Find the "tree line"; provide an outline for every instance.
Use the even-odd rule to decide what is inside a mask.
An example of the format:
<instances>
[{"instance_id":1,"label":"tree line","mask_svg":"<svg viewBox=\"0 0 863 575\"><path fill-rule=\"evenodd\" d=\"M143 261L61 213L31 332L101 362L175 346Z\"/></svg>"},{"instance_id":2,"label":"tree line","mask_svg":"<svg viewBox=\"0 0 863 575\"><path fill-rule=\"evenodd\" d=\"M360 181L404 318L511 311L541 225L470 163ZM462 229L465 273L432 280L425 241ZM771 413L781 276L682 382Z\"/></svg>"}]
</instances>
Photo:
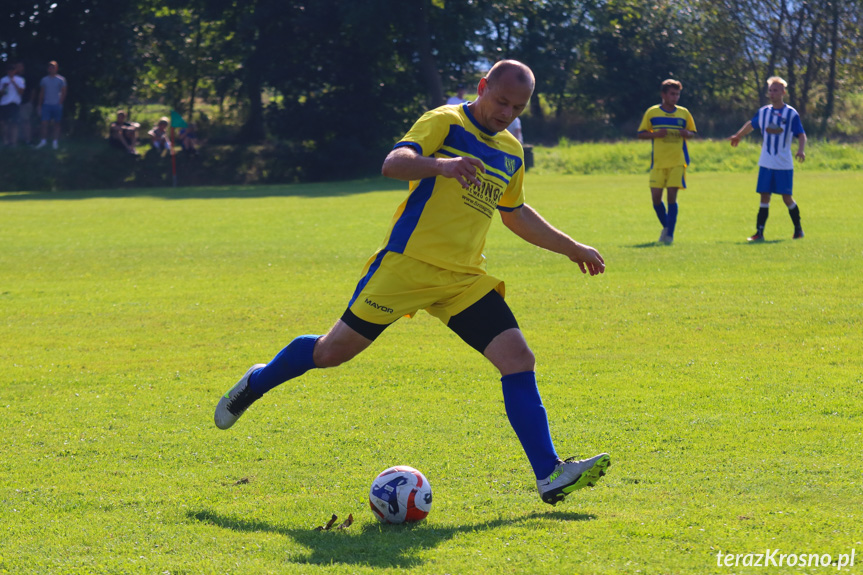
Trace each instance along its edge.
<instances>
[{"instance_id":1,"label":"tree line","mask_svg":"<svg viewBox=\"0 0 863 575\"><path fill-rule=\"evenodd\" d=\"M801 112L808 132L829 137L860 135L863 105L863 0L545 0L171 0L5 0L0 21L0 58L25 62L30 82L37 82L48 60L57 60L70 85L67 113L73 133L86 134L104 127L98 109L156 100L192 118L202 102L236 114L239 142L282 141L322 154L337 154L349 173L352 163L389 148L422 110L441 104L462 82L471 89L493 61L513 57L531 65L537 76L537 90L524 121L527 138L536 142L631 137L645 108L658 102L659 83L673 77L685 85L681 103L692 110L703 136L726 136L765 102L765 79L780 74L789 82L787 101Z\"/></svg>"}]
</instances>

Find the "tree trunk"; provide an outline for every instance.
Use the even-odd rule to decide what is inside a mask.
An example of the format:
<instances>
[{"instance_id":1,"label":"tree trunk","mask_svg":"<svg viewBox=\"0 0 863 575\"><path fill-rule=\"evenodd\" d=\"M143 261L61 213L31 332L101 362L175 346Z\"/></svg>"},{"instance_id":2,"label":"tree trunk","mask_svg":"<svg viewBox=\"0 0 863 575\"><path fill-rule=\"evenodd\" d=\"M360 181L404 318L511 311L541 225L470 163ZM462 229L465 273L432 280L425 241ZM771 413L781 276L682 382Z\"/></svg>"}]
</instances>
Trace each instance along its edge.
<instances>
[{"instance_id":1,"label":"tree trunk","mask_svg":"<svg viewBox=\"0 0 863 575\"><path fill-rule=\"evenodd\" d=\"M247 67L244 82L244 86L248 99L249 108L246 120L240 131L239 136L240 141L249 143L262 141L265 137L265 132L263 120L263 110L262 95L263 85L260 72L258 68L257 57L258 52L256 48L246 62Z\"/></svg>"},{"instance_id":2,"label":"tree trunk","mask_svg":"<svg viewBox=\"0 0 863 575\"><path fill-rule=\"evenodd\" d=\"M789 54L787 60L787 73L789 100L792 106L797 107L797 83L796 76L797 60L802 33L807 14L808 7L805 3L799 10L797 27L792 36L789 46Z\"/></svg>"},{"instance_id":3,"label":"tree trunk","mask_svg":"<svg viewBox=\"0 0 863 575\"><path fill-rule=\"evenodd\" d=\"M831 4L832 11L832 15L830 38L830 50L829 73L825 106L821 124L821 129L822 133L826 131L827 124L834 111L836 83L836 72L838 53L839 37L838 30L841 10L840 9L841 0L834 0Z\"/></svg>"},{"instance_id":4,"label":"tree trunk","mask_svg":"<svg viewBox=\"0 0 863 575\"><path fill-rule=\"evenodd\" d=\"M200 48L202 32L201 28L202 28L201 18L198 14L196 25L196 37L193 55L194 59L193 66L193 71L191 81L190 99L189 104L187 117L189 122L193 121L194 108L195 104L197 86L199 81L199 70Z\"/></svg>"},{"instance_id":5,"label":"tree trunk","mask_svg":"<svg viewBox=\"0 0 863 575\"><path fill-rule=\"evenodd\" d=\"M428 12L431 8L430 3L426 0L422 2L416 2L415 7L417 30L416 37L418 54L420 62L420 70L422 81L426 88L429 108L435 108L446 103L441 79L432 50L432 44L428 21Z\"/></svg>"},{"instance_id":6,"label":"tree trunk","mask_svg":"<svg viewBox=\"0 0 863 575\"><path fill-rule=\"evenodd\" d=\"M802 89L800 93L798 113L799 112L801 116L805 116L807 111L811 86L816 72L817 66L815 57L818 47L817 43L821 21L821 17L817 12L812 12L812 27L808 50L808 54Z\"/></svg>"}]
</instances>

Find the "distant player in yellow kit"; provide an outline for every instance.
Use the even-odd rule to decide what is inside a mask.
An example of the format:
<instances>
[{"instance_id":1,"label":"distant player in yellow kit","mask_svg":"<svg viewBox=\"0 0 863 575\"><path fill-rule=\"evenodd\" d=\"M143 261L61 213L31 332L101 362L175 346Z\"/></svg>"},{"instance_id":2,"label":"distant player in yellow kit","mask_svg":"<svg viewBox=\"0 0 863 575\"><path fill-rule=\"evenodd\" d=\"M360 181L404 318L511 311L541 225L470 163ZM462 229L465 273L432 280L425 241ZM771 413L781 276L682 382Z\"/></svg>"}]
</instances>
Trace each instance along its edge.
<instances>
[{"instance_id":1,"label":"distant player in yellow kit","mask_svg":"<svg viewBox=\"0 0 863 575\"><path fill-rule=\"evenodd\" d=\"M497 63L478 84L476 101L439 107L424 114L388 155L381 170L385 176L410 182L407 198L398 206L382 245L368 261L345 312L325 336L298 336L268 364L255 364L218 402L214 417L217 428L229 429L252 403L269 390L312 369L338 366L360 354L391 324L422 309L435 316L492 363L500 373L506 413L532 467L542 501L554 505L573 491L596 483L611 463L606 452L584 460L559 458L551 439L547 415L537 387L534 356L504 298L504 282L485 273L484 248L487 234L496 213L508 229L530 243L565 256L591 276L605 272L604 261L596 249L577 242L548 223L524 201L524 159L522 146L507 129L528 103L536 83L532 71L520 62L506 60Z\"/></svg>"},{"instance_id":2,"label":"distant player in yellow kit","mask_svg":"<svg viewBox=\"0 0 863 575\"><path fill-rule=\"evenodd\" d=\"M696 136L696 127L691 114L687 109L677 105L683 85L677 80L669 79L662 82L661 89L662 104L653 106L646 111L638 130L638 138L652 140L652 149L650 175L650 187L654 209L663 229L658 240L669 245L673 242L678 213L677 190L686 188L685 171L690 162L686 139ZM667 212L662 200L663 188L667 189L668 208Z\"/></svg>"}]
</instances>

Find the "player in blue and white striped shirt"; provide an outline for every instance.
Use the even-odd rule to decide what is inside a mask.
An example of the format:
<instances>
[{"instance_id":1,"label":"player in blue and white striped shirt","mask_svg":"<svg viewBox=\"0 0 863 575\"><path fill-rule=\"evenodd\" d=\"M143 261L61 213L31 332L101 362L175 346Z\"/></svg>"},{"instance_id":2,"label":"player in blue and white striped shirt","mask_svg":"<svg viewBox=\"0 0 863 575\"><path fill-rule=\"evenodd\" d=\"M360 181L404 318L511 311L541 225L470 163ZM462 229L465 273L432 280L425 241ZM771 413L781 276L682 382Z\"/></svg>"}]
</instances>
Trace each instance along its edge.
<instances>
[{"instance_id":1,"label":"player in blue and white striped shirt","mask_svg":"<svg viewBox=\"0 0 863 575\"><path fill-rule=\"evenodd\" d=\"M759 174L756 191L762 196L757 219L757 229L755 234L747 239L751 241L763 241L765 224L768 217L771 194L782 195L795 228L793 239L804 238L800 220L800 211L792 196L794 166L792 157L791 144L793 137L797 137L799 142L796 156L800 162L805 160L805 147L807 139L798 112L783 101L788 82L779 77L772 77L767 80L768 89L767 96L771 103L763 107L735 134L729 138L733 147L737 146L741 138L756 129L761 129L763 136L762 152L759 161Z\"/></svg>"}]
</instances>

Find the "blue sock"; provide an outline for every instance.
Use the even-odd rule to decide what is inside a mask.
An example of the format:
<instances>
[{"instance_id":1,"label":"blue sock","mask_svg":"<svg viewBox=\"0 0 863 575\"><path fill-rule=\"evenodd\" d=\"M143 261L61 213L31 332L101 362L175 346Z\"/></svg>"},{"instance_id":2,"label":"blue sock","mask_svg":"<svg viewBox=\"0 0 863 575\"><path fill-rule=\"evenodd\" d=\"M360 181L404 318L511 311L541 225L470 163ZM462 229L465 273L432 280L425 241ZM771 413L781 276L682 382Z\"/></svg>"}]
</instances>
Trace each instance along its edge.
<instances>
[{"instance_id":1,"label":"blue sock","mask_svg":"<svg viewBox=\"0 0 863 575\"><path fill-rule=\"evenodd\" d=\"M666 213L666 209L664 203L660 202L659 203L652 205L660 222L664 229L668 225Z\"/></svg>"},{"instance_id":2,"label":"blue sock","mask_svg":"<svg viewBox=\"0 0 863 575\"><path fill-rule=\"evenodd\" d=\"M275 356L275 358L264 367L254 372L249 379L249 386L254 393L263 394L284 382L297 377L309 370L317 367L313 360L313 354L315 343L320 336L314 335L304 335L296 338L287 346Z\"/></svg>"},{"instance_id":3,"label":"blue sock","mask_svg":"<svg viewBox=\"0 0 863 575\"><path fill-rule=\"evenodd\" d=\"M675 201L675 203L669 203L668 206L667 221L668 235L673 237L677 219L678 213L678 205Z\"/></svg>"},{"instance_id":4,"label":"blue sock","mask_svg":"<svg viewBox=\"0 0 863 575\"><path fill-rule=\"evenodd\" d=\"M537 479L543 479L552 473L559 459L556 452L551 438L547 415L537 388L535 372L529 371L507 375L501 378L505 407L508 418L522 445Z\"/></svg>"}]
</instances>

